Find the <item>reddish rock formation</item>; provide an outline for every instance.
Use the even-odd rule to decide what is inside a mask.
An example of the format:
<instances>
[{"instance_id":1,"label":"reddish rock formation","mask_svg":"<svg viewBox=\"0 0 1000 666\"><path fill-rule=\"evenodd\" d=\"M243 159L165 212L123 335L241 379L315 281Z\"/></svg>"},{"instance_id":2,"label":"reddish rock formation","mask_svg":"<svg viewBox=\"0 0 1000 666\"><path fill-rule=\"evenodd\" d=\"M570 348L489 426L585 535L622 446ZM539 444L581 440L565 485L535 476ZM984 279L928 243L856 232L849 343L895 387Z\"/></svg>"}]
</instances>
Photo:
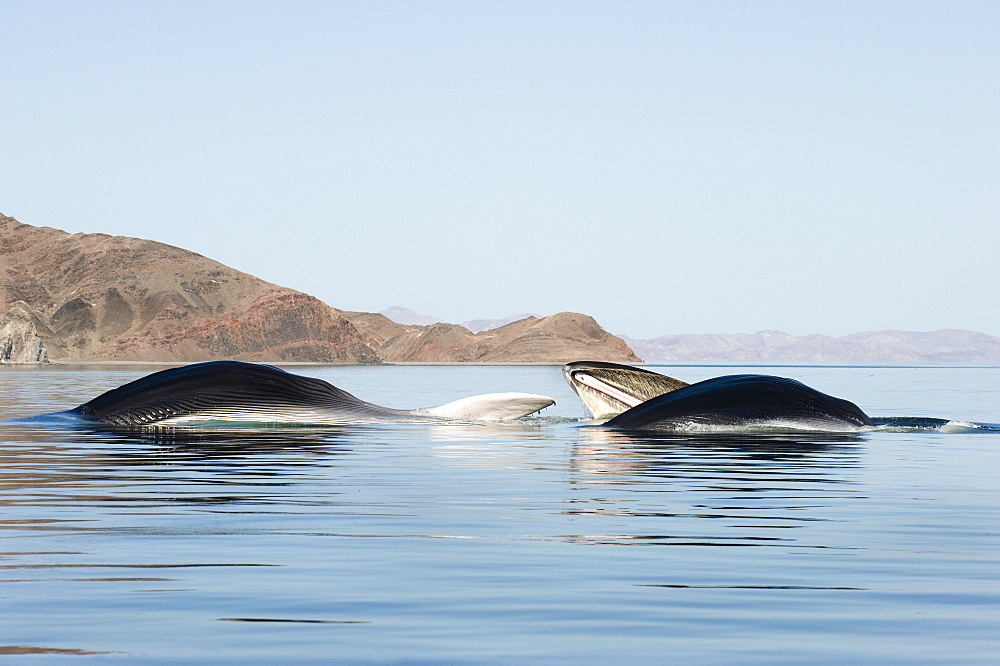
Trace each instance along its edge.
<instances>
[{"instance_id":1,"label":"reddish rock formation","mask_svg":"<svg viewBox=\"0 0 1000 666\"><path fill-rule=\"evenodd\" d=\"M102 234L70 234L56 229L33 227L0 215L0 316L18 323L17 336L23 340L37 334L51 360L71 361L86 360L198 361L225 358L261 361L315 361L377 364L382 359L362 341L355 327L338 311L306 294L280 287L188 251L153 241ZM10 351L7 360L31 362L31 349L17 353Z\"/></svg>"},{"instance_id":2,"label":"reddish rock formation","mask_svg":"<svg viewBox=\"0 0 1000 666\"><path fill-rule=\"evenodd\" d=\"M426 326L396 324L380 314L341 312L306 294L269 283L192 252L153 241L102 234L71 234L56 229L33 227L0 215L0 362L44 362L47 357L55 361L111 360L189 362L227 358L254 361L299 361L353 363L403 362L560 362L582 358L628 362L639 360L622 340L610 335L587 315L563 313L540 319L533 317L475 334L460 326L442 323Z\"/></svg>"}]
</instances>

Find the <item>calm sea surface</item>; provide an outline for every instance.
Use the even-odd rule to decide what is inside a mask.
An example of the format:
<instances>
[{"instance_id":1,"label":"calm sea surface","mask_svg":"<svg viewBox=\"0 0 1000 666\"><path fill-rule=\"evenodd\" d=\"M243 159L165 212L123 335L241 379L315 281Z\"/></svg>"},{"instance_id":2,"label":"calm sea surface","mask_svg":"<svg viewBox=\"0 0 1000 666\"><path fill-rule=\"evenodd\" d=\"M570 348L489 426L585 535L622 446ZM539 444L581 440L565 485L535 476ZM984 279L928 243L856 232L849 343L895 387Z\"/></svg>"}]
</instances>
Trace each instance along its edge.
<instances>
[{"instance_id":1,"label":"calm sea surface","mask_svg":"<svg viewBox=\"0 0 1000 666\"><path fill-rule=\"evenodd\" d=\"M1000 663L1000 432L900 431L851 435L741 436L628 435L582 425L583 409L555 366L477 367L458 366L308 367L288 369L327 380L369 401L401 409L435 405L478 392L523 391L552 395L559 403L536 418L510 425L393 425L217 434L180 440L14 425L0 428L0 660L19 662L219 662L616 663ZM687 381L746 371L787 376L856 403L872 416L922 416L1000 424L1000 367L678 367L653 368ZM131 366L23 368L0 366L0 418L63 410L158 368Z\"/></svg>"}]
</instances>

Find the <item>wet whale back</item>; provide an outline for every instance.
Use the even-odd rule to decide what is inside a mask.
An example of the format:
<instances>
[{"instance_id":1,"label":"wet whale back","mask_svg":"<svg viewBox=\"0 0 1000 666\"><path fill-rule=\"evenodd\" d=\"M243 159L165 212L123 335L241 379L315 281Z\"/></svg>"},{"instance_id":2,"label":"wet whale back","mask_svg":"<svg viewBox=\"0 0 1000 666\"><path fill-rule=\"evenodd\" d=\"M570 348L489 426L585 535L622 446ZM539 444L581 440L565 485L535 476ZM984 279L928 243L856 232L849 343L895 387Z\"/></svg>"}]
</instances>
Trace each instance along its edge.
<instances>
[{"instance_id":1,"label":"wet whale back","mask_svg":"<svg viewBox=\"0 0 1000 666\"><path fill-rule=\"evenodd\" d=\"M710 379L687 386L651 399L622 413L609 421L604 425L624 429L672 429L692 425L714 425L737 426L772 423L790 424L802 427L829 425L841 425L854 427L872 425L871 419L853 403L820 392L792 379L759 375L732 375Z\"/></svg>"},{"instance_id":2,"label":"wet whale back","mask_svg":"<svg viewBox=\"0 0 1000 666\"><path fill-rule=\"evenodd\" d=\"M368 403L322 380L292 374L275 367L234 361L214 361L160 371L111 390L69 412L84 419L125 426L137 426L173 420L196 418L226 420L285 422L301 421L304 414L316 414L335 421L338 414L349 414L352 419L385 417L404 413Z\"/></svg>"}]
</instances>

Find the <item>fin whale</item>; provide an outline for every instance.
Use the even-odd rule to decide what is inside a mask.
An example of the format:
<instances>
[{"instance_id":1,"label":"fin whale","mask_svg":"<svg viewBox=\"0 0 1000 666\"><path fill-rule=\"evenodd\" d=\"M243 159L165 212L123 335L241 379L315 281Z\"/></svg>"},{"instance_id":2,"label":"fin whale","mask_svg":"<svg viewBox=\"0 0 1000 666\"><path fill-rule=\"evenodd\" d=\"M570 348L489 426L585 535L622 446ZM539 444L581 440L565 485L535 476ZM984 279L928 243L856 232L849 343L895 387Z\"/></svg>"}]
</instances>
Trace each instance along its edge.
<instances>
[{"instance_id":1,"label":"fin whale","mask_svg":"<svg viewBox=\"0 0 1000 666\"><path fill-rule=\"evenodd\" d=\"M770 427L823 430L872 426L873 420L853 403L823 393L792 379L762 375L729 375L689 384L647 370L614 364L590 362L575 362L564 366L564 376L596 418L612 417L603 424L612 428L642 430L675 430L701 426Z\"/></svg>"},{"instance_id":2,"label":"fin whale","mask_svg":"<svg viewBox=\"0 0 1000 666\"><path fill-rule=\"evenodd\" d=\"M792 379L762 375L730 375L705 380L650 399L616 416L604 424L611 428L673 430L700 425L787 427L802 429L856 428L875 425L871 419L853 403L823 393Z\"/></svg>"},{"instance_id":3,"label":"fin whale","mask_svg":"<svg viewBox=\"0 0 1000 666\"><path fill-rule=\"evenodd\" d=\"M389 422L442 422L456 420L502 420L522 417L554 404L554 400L545 396L522 393L499 393L468 397L441 406L412 410L392 409L364 401L322 380L293 374L272 366L235 361L212 361L159 371L111 390L71 410L22 419L8 419L7 422L68 422L79 421L127 427L190 425L208 421L231 422L317 424L328 425Z\"/></svg>"}]
</instances>

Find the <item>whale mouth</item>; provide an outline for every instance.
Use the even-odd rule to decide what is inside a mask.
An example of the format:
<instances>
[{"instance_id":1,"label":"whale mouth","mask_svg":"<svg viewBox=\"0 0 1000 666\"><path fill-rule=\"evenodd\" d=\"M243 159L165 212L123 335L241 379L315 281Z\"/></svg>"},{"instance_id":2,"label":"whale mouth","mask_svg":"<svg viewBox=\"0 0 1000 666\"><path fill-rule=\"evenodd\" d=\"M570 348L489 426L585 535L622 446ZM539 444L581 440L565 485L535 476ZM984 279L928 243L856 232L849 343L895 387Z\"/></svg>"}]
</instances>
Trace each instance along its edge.
<instances>
[{"instance_id":1,"label":"whale mouth","mask_svg":"<svg viewBox=\"0 0 1000 666\"><path fill-rule=\"evenodd\" d=\"M574 381L599 393L606 397L617 401L627 408L631 408L640 404L644 401L633 395L631 395L583 371L579 371L570 373L569 377Z\"/></svg>"},{"instance_id":2,"label":"whale mouth","mask_svg":"<svg viewBox=\"0 0 1000 666\"><path fill-rule=\"evenodd\" d=\"M687 385L686 383L645 369L608 362L594 361L577 361L564 365L563 370L565 379L595 419L610 418L641 404L651 398Z\"/></svg>"}]
</instances>

